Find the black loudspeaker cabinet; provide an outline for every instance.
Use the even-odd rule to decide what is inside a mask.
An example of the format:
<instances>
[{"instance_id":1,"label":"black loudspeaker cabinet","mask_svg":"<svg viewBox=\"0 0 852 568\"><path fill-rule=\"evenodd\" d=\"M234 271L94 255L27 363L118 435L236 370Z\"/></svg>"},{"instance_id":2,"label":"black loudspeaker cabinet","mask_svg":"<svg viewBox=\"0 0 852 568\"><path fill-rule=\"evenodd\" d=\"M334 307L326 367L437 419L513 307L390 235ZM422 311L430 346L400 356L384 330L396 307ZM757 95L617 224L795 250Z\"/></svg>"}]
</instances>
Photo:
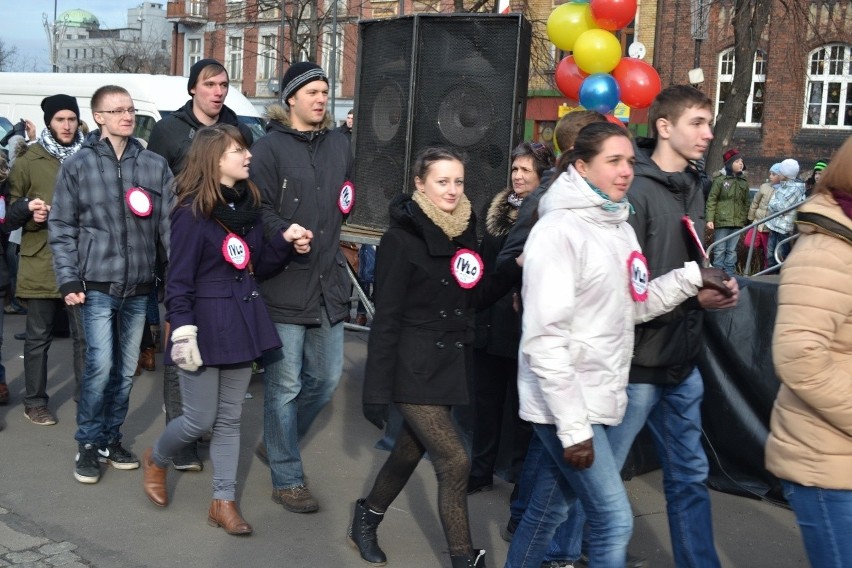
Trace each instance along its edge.
<instances>
[{"instance_id":1,"label":"black loudspeaker cabinet","mask_svg":"<svg viewBox=\"0 0 852 568\"><path fill-rule=\"evenodd\" d=\"M359 23L360 38L354 122L356 204L348 222L351 226L380 231L388 229L388 204L397 193L411 193L413 186L411 166L417 151L428 146L452 146L466 153L465 191L479 220L478 227L481 236L484 225L484 213L493 196L509 185L511 150L522 141L530 57L531 25L521 14L418 14L399 18L383 20L366 20Z\"/></svg>"}]
</instances>

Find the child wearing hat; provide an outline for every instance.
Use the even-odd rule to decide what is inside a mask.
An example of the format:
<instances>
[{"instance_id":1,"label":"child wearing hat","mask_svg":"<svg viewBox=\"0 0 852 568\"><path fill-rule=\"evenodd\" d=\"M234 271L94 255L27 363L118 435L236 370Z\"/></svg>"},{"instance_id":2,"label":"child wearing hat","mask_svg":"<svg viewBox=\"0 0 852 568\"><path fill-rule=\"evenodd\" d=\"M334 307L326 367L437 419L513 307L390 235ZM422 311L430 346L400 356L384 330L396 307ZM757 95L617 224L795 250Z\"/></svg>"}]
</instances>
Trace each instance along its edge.
<instances>
[{"instance_id":1,"label":"child wearing hat","mask_svg":"<svg viewBox=\"0 0 852 568\"><path fill-rule=\"evenodd\" d=\"M781 181L769 202L767 216L792 208L802 202L805 197L805 183L798 179L800 167L796 160L788 158L782 161L779 166ZM795 209L767 220L766 226L770 230L767 248L767 266L774 266L779 263L775 254L776 248L780 249L778 257L782 262L790 252L791 242L785 240L792 236L794 227L795 215Z\"/></svg>"},{"instance_id":2,"label":"child wearing hat","mask_svg":"<svg viewBox=\"0 0 852 568\"><path fill-rule=\"evenodd\" d=\"M781 181L780 166L780 162L773 164L770 169L767 181L762 184L753 199L748 214L748 220L751 222L759 221L766 217L770 200ZM768 241L769 230L765 224L759 224L755 230L754 228L747 233L745 240L747 246L749 246L752 238L754 241L754 247L759 253L757 256L761 271L766 264L759 259L765 259ZM752 235L750 240L749 234Z\"/></svg>"},{"instance_id":3,"label":"child wearing hat","mask_svg":"<svg viewBox=\"0 0 852 568\"><path fill-rule=\"evenodd\" d=\"M805 194L809 197L814 189L822 174L823 170L829 165L829 159L820 159L814 165L811 176L805 181Z\"/></svg>"},{"instance_id":4,"label":"child wearing hat","mask_svg":"<svg viewBox=\"0 0 852 568\"><path fill-rule=\"evenodd\" d=\"M744 161L738 150L730 149L723 154L725 164L724 173L720 173L714 180L706 204L706 227L714 232L714 243L722 240L746 225L749 207L748 201L749 185L744 173ZM735 274L737 259L737 246L739 239L730 238L713 247L713 266L723 269L729 274Z\"/></svg>"}]
</instances>

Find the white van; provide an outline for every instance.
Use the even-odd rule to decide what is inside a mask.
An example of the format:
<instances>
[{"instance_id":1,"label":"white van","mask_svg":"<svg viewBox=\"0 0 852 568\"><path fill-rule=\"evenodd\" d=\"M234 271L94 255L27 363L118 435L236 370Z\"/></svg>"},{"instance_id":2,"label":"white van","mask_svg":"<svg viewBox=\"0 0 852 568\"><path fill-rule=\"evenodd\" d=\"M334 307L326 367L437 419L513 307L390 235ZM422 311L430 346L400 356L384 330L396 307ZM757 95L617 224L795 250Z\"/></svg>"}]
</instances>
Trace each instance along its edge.
<instances>
[{"instance_id":1,"label":"white van","mask_svg":"<svg viewBox=\"0 0 852 568\"><path fill-rule=\"evenodd\" d=\"M39 133L45 124L40 104L45 97L61 93L76 97L80 108L80 116L93 130L95 126L90 107L91 97L97 88L106 85L117 85L126 88L133 99L137 112L134 136L148 141L155 122L184 106L189 98L186 77L142 74L90 73L34 73L0 72L0 115L15 123L24 118L31 120ZM265 134L265 124L260 114L243 94L232 88L228 93L225 104L237 114L240 121L248 125L257 139Z\"/></svg>"}]
</instances>

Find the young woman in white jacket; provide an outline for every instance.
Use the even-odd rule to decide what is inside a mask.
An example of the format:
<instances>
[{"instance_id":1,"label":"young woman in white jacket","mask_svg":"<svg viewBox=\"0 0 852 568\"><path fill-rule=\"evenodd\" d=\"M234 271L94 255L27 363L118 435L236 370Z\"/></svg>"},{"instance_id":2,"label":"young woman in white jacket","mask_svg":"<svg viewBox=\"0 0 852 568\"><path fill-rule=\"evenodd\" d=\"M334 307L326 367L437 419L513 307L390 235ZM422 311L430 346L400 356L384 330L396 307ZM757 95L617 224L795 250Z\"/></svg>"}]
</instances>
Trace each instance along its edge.
<instances>
[{"instance_id":1,"label":"young woman in white jacket","mask_svg":"<svg viewBox=\"0 0 852 568\"><path fill-rule=\"evenodd\" d=\"M626 195L633 177L634 149L623 127L607 123L594 123L582 129L569 156L567 170L558 177L539 203L539 220L528 237L523 256L523 332L519 356L520 417L530 422L545 449L530 503L514 535L505 567L539 567L555 530L577 498L588 516L590 567L623 568L632 528L632 516L627 496L606 437L606 427L621 423L627 403L626 390L634 336L634 325L666 313L707 285L730 294L725 282L729 277L719 269L702 269L693 262L652 281L632 227L626 222L631 210Z\"/></svg>"}]
</instances>

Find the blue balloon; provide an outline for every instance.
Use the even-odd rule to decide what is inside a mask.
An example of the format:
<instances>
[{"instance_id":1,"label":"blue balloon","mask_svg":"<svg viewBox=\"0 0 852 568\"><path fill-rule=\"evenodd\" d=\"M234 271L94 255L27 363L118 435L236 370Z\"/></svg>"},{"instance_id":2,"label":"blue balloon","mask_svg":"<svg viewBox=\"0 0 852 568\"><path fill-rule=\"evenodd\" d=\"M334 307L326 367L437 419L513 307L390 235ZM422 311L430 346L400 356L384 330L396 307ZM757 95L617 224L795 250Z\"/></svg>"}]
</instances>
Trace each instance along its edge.
<instances>
[{"instance_id":1,"label":"blue balloon","mask_svg":"<svg viewBox=\"0 0 852 568\"><path fill-rule=\"evenodd\" d=\"M585 109L597 111L603 114L609 113L618 105L620 98L620 92L618 84L614 77L610 74L606 73L594 73L585 78L579 89L579 102Z\"/></svg>"}]
</instances>

